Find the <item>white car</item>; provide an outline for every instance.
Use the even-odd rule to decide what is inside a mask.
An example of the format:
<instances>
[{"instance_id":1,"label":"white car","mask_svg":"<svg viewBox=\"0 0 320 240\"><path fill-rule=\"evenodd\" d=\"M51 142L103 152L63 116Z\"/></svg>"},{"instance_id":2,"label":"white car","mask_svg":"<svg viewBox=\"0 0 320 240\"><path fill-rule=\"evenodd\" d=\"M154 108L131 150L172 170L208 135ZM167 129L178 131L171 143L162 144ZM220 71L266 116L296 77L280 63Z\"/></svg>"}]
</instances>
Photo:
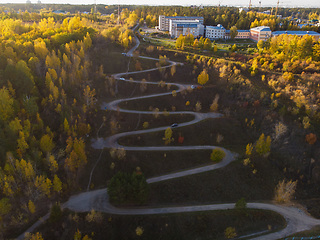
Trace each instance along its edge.
<instances>
[{"instance_id":1,"label":"white car","mask_svg":"<svg viewBox=\"0 0 320 240\"><path fill-rule=\"evenodd\" d=\"M125 80L125 78L121 77L122 78L118 78L121 80Z\"/></svg>"},{"instance_id":2,"label":"white car","mask_svg":"<svg viewBox=\"0 0 320 240\"><path fill-rule=\"evenodd\" d=\"M191 89L196 89L196 86L195 85L191 85Z\"/></svg>"}]
</instances>

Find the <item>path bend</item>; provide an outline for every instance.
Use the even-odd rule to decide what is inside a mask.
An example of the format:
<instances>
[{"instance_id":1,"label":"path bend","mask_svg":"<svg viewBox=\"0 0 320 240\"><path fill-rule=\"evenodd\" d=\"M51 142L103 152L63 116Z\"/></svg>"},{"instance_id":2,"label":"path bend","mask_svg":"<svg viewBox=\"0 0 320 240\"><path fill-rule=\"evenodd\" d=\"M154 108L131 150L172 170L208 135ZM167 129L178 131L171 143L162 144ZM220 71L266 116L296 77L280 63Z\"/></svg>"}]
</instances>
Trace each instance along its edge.
<instances>
[{"instance_id":1,"label":"path bend","mask_svg":"<svg viewBox=\"0 0 320 240\"><path fill-rule=\"evenodd\" d=\"M188 206L180 206L160 208L141 208L123 209L114 207L110 203L106 188L84 192L70 197L68 201L61 206L77 212L88 212L94 210L112 214L125 215L139 215L162 214L207 211L234 209L235 203ZM268 203L248 203L247 208L270 210L278 213L284 217L287 223L285 228L277 232L267 234L260 236L251 238L257 240L269 240L283 238L292 234L310 229L320 224L320 220L314 218L310 216L304 211L296 207L290 206L285 206ZM92 146L97 149L110 148L123 148L127 150L144 151L157 151L161 150L165 151L178 150L214 149L217 146L163 146L135 147L123 146L118 144L117 140L122 137L132 135L165 130L168 126L151 129L134 131L117 134L104 139L98 138L93 140ZM147 183L153 183L213 170L224 167L236 159L236 155L226 149L222 149L226 152L226 157L219 164L205 166L147 179ZM128 113L137 114L153 114L152 112L131 110L117 108L122 101L130 101L138 99L144 99L168 95L172 92L167 93L153 94L146 96L121 99L102 104L101 109L115 110ZM178 125L181 127L191 125L208 118L213 118L222 117L222 114L212 113L199 113L188 111L172 112L168 114L190 114L194 116L194 120ZM132 74L157 70L157 68L147 70L114 74L113 77L120 81L131 81L133 80L119 79L126 74ZM182 84L170 83L178 88L177 92L180 92L192 86L189 84ZM139 46L139 41L136 36L136 45L126 55L130 57L133 55L133 51ZM25 232L32 232L36 226L40 225L41 219L31 227ZM180 64L169 60L170 65L163 67L166 68ZM154 58L139 56L142 58L153 60L159 60ZM154 82L146 82L149 84L159 84ZM16 239L23 239L23 234ZM48 219L48 213L44 218ZM163 112L158 113L163 115Z\"/></svg>"}]
</instances>

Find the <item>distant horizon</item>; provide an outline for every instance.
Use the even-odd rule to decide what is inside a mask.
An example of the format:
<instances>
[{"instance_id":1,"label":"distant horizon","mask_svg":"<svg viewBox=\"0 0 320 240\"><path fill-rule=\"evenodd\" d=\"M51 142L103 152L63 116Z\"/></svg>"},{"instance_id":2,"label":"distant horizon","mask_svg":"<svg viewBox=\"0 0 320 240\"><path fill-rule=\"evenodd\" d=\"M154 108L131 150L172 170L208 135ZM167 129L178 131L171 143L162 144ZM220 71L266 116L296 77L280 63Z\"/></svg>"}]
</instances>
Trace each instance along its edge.
<instances>
[{"instance_id":1,"label":"distant horizon","mask_svg":"<svg viewBox=\"0 0 320 240\"><path fill-rule=\"evenodd\" d=\"M136 5L159 6L189 6L193 5L200 6L217 6L219 5L229 7L249 7L249 0L240 0L236 1L228 0L212 0L214 1L206 0L197 1L197 2L189 0L162 0L161 4L154 4L154 2L149 0L140 0L138 4L137 1L131 0L112 0L107 2L100 0L96 0L97 4L110 5ZM297 0L293 0L289 2L291 3L285 2L280 2L279 7L284 8L320 8L320 1L316 0L309 0L307 4L301 4L301 1ZM42 0L41 3L44 4L59 4L82 5L93 5L95 0L55 0L54 3L50 0ZM275 7L277 3L277 0L266 1L269 3L267 4L262 4L267 0L261 0L261 7ZM20 0L9 0L1 4L23 4L27 1ZM259 0L252 0L252 7L260 7ZM31 0L31 4L36 4L38 0Z\"/></svg>"}]
</instances>

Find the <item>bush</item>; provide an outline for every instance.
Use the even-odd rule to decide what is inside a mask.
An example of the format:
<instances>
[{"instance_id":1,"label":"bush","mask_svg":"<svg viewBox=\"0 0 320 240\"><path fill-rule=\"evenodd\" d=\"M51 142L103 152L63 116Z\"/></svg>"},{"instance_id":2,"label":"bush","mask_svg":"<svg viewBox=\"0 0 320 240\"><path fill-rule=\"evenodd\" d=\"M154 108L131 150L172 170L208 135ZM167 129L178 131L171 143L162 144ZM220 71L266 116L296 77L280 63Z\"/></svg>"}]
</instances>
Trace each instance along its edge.
<instances>
[{"instance_id":1,"label":"bush","mask_svg":"<svg viewBox=\"0 0 320 240\"><path fill-rule=\"evenodd\" d=\"M55 223L59 222L62 216L62 210L59 203L57 203L55 204L51 207L49 219L50 224L51 223Z\"/></svg>"},{"instance_id":2,"label":"bush","mask_svg":"<svg viewBox=\"0 0 320 240\"><path fill-rule=\"evenodd\" d=\"M239 199L236 203L235 206L236 209L245 209L247 206L247 204L244 198Z\"/></svg>"},{"instance_id":3,"label":"bush","mask_svg":"<svg viewBox=\"0 0 320 240\"><path fill-rule=\"evenodd\" d=\"M231 227L229 227L225 229L225 238L230 239L235 238L237 235L235 228Z\"/></svg>"},{"instance_id":4,"label":"bush","mask_svg":"<svg viewBox=\"0 0 320 240\"><path fill-rule=\"evenodd\" d=\"M291 180L286 182L284 179L283 181L279 181L278 185L276 186L275 193L275 201L279 203L287 203L292 199L296 189L297 183L297 181L293 181Z\"/></svg>"},{"instance_id":5,"label":"bush","mask_svg":"<svg viewBox=\"0 0 320 240\"><path fill-rule=\"evenodd\" d=\"M135 172L131 174L122 172L118 172L113 176L108 185L108 191L111 203L118 204L143 204L147 201L149 194L149 187L143 174L139 172L140 173Z\"/></svg>"},{"instance_id":6,"label":"bush","mask_svg":"<svg viewBox=\"0 0 320 240\"><path fill-rule=\"evenodd\" d=\"M210 158L213 162L217 163L221 161L222 161L226 154L225 153L221 148L215 148L217 149L213 149L211 155L210 154Z\"/></svg>"}]
</instances>

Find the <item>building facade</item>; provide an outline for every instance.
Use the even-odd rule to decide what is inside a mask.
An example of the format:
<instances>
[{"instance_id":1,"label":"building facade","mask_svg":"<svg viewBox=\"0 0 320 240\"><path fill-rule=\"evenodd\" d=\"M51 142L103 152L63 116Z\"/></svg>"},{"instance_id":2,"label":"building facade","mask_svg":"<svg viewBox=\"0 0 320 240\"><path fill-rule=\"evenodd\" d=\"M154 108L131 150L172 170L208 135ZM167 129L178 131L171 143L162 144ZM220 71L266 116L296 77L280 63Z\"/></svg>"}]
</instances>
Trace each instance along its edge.
<instances>
[{"instance_id":1,"label":"building facade","mask_svg":"<svg viewBox=\"0 0 320 240\"><path fill-rule=\"evenodd\" d=\"M169 32L170 36L176 38L180 36L181 35L185 36L189 34L191 34L195 37L203 36L204 32L204 26L197 20L173 20L171 19L169 23Z\"/></svg>"},{"instance_id":2,"label":"building facade","mask_svg":"<svg viewBox=\"0 0 320 240\"><path fill-rule=\"evenodd\" d=\"M170 25L170 20L178 20L185 21L194 20L198 20L202 25L204 20L203 17L190 16L171 16L159 15L159 30L164 31L169 31Z\"/></svg>"},{"instance_id":3,"label":"building facade","mask_svg":"<svg viewBox=\"0 0 320 240\"><path fill-rule=\"evenodd\" d=\"M270 28L271 27L265 26L258 26L260 27L251 28L250 31L250 39L251 39L257 42L261 40L264 41L268 40L271 36L272 32Z\"/></svg>"},{"instance_id":4,"label":"building facade","mask_svg":"<svg viewBox=\"0 0 320 240\"><path fill-rule=\"evenodd\" d=\"M237 32L238 32L236 37L234 38L237 39L249 39L250 37L250 30L237 30ZM226 34L225 38L227 39L231 39L230 34L230 30L226 30Z\"/></svg>"},{"instance_id":5,"label":"building facade","mask_svg":"<svg viewBox=\"0 0 320 240\"><path fill-rule=\"evenodd\" d=\"M218 26L206 26L205 37L211 39L209 40L220 39L225 39L226 31L226 29L220 24L216 25Z\"/></svg>"}]
</instances>

